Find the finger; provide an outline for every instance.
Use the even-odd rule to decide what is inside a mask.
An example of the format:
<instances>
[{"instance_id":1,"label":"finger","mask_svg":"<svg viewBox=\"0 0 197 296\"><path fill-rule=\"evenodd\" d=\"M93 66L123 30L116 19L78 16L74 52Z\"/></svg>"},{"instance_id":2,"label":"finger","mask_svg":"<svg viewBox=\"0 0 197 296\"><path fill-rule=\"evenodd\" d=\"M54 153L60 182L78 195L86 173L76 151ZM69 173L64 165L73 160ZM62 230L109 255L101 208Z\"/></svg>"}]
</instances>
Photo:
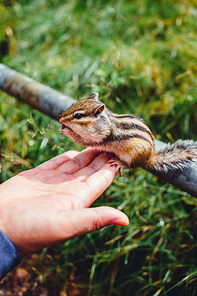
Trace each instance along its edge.
<instances>
[{"instance_id":1,"label":"finger","mask_svg":"<svg viewBox=\"0 0 197 296\"><path fill-rule=\"evenodd\" d=\"M15 244L21 255L32 252L37 251L45 247L48 247L65 241L77 236L97 230L109 225L127 225L129 222L128 218L125 214L120 211L113 208L104 206L104 207L93 208L73 210L69 211L67 210L59 211L54 214L54 211L46 211L45 216L41 215L37 217L37 224L35 223L34 227L30 224L31 231L29 230L28 223L22 224L24 226L24 230L21 238L20 232L9 233L8 236L13 242ZM40 224L43 227L39 227Z\"/></svg>"},{"instance_id":2,"label":"finger","mask_svg":"<svg viewBox=\"0 0 197 296\"><path fill-rule=\"evenodd\" d=\"M111 225L119 225L123 226L129 224L129 220L127 216L122 212L118 210L111 207L105 206L100 206L102 207L92 208L81 209L70 211L61 211L56 217L51 226L52 230L52 234L47 237L54 239L50 243L50 245L56 244L80 235L101 229L102 228Z\"/></svg>"},{"instance_id":3,"label":"finger","mask_svg":"<svg viewBox=\"0 0 197 296\"><path fill-rule=\"evenodd\" d=\"M46 209L44 215L42 210L40 213L42 215L37 215L35 223L35 215L29 215L30 219L23 223L20 221L17 226L24 231L9 231L5 232L15 245L21 254L22 255L31 252L37 251L45 247L51 246L80 235L97 230L109 225L127 225L129 222L128 217L122 212L111 207L103 207L73 210L61 210L55 211L55 209Z\"/></svg>"},{"instance_id":4,"label":"finger","mask_svg":"<svg viewBox=\"0 0 197 296\"><path fill-rule=\"evenodd\" d=\"M102 153L91 162L85 167L80 170L77 171L74 175L81 181L85 181L87 178L88 177L93 174L106 164L112 157L112 155L108 153Z\"/></svg>"},{"instance_id":5,"label":"finger","mask_svg":"<svg viewBox=\"0 0 197 296\"><path fill-rule=\"evenodd\" d=\"M65 239L69 239L72 237L78 236L87 233L98 230L106 226L113 225L128 225L129 221L128 217L122 212L118 210L111 207L105 206L94 208L89 208L70 211L69 214L61 212L61 216L58 217L60 222L54 224L56 229L55 230L56 233L59 233L60 237L66 230L66 235ZM61 225L65 229L60 229ZM56 226L60 223L59 227ZM69 223L70 227L67 227Z\"/></svg>"},{"instance_id":6,"label":"finger","mask_svg":"<svg viewBox=\"0 0 197 296\"><path fill-rule=\"evenodd\" d=\"M77 172L79 170L90 164L92 160L100 153L97 149L93 148L87 148L81 152L64 164L63 164L59 167L62 172L68 174L73 174Z\"/></svg>"},{"instance_id":7,"label":"finger","mask_svg":"<svg viewBox=\"0 0 197 296\"><path fill-rule=\"evenodd\" d=\"M39 169L43 169L43 170L47 169L48 170L52 170L56 169L60 166L64 164L76 156L76 155L80 153L78 151L70 150L49 160L38 166Z\"/></svg>"},{"instance_id":8,"label":"finger","mask_svg":"<svg viewBox=\"0 0 197 296\"><path fill-rule=\"evenodd\" d=\"M117 166L112 166L108 163L107 163L96 172L88 177L85 182L87 186L89 189L89 193L84 204L88 207L108 188L117 174L116 167Z\"/></svg>"}]
</instances>

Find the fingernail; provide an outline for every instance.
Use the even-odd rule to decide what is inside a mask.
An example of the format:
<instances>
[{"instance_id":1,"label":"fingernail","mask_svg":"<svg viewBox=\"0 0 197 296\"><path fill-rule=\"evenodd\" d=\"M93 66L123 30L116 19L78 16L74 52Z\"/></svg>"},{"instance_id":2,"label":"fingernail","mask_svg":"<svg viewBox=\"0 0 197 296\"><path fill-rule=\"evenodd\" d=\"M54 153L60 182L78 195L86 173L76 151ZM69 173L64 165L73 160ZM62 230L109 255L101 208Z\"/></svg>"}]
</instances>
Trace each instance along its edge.
<instances>
[{"instance_id":1,"label":"fingernail","mask_svg":"<svg viewBox=\"0 0 197 296\"><path fill-rule=\"evenodd\" d=\"M112 220L111 224L114 225L122 225L122 226L130 224L129 223L129 218L126 222L126 219L117 218L113 220Z\"/></svg>"}]
</instances>

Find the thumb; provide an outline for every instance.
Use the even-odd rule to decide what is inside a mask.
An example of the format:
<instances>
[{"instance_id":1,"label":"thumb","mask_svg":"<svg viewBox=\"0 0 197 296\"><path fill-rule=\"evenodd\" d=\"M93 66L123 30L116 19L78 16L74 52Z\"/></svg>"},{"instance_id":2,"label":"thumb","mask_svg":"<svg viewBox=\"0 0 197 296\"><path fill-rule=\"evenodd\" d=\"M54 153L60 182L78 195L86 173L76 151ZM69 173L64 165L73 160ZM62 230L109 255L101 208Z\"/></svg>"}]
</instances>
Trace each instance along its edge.
<instances>
[{"instance_id":1,"label":"thumb","mask_svg":"<svg viewBox=\"0 0 197 296\"><path fill-rule=\"evenodd\" d=\"M39 250L42 248L51 246L65 241L77 236L97 230L109 225L127 225L129 222L128 217L123 213L111 207L103 206L104 207L90 208L81 209L73 210L63 210L53 215L52 212L48 213L46 220L41 215L42 226L37 227L33 232L31 227L31 231L26 231L26 235L23 235L23 239L14 239L13 241L21 254L22 255ZM40 225L38 220L36 224Z\"/></svg>"},{"instance_id":2,"label":"thumb","mask_svg":"<svg viewBox=\"0 0 197 296\"><path fill-rule=\"evenodd\" d=\"M62 212L56 218L60 221L56 221L55 225L56 225L57 229L54 229L53 233L56 233L57 236L59 236L60 241L64 241L74 237L100 229L106 226L113 225L128 225L129 221L128 217L120 211L111 207L102 206L95 208L88 208ZM58 239L58 237L55 238Z\"/></svg>"}]
</instances>

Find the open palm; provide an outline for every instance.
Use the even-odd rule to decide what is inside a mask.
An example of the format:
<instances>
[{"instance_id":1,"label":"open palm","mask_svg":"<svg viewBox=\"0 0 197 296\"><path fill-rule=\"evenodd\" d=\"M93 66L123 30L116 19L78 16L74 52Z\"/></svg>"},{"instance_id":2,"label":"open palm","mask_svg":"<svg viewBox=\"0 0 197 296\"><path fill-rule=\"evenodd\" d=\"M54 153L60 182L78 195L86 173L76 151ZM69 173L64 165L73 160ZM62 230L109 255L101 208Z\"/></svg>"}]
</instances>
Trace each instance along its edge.
<instances>
[{"instance_id":1,"label":"open palm","mask_svg":"<svg viewBox=\"0 0 197 296\"><path fill-rule=\"evenodd\" d=\"M99 152L95 149L91 148L81 152L69 151L52 159L33 169L21 173L0 185L0 228L12 241L16 246L22 255L26 253L35 251L47 246L53 245L82 234L113 224L120 225L124 225L128 224L128 217L121 212L111 207L106 207L88 208L103 192L111 183L115 175L116 168L108 163L112 156L108 154L102 154L98 156Z\"/></svg>"}]
</instances>

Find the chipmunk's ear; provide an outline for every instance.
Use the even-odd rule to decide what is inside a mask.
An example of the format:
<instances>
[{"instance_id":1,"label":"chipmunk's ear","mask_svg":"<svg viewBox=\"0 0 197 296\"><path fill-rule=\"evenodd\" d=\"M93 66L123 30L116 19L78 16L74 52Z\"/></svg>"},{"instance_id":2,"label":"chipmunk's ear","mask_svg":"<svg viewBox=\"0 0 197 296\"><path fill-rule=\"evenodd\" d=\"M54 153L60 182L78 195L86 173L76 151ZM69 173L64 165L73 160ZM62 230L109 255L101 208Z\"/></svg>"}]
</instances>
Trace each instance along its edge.
<instances>
[{"instance_id":1,"label":"chipmunk's ear","mask_svg":"<svg viewBox=\"0 0 197 296\"><path fill-rule=\"evenodd\" d=\"M103 104L101 105L95 109L95 117L98 117L103 111L105 107L105 105Z\"/></svg>"},{"instance_id":2,"label":"chipmunk's ear","mask_svg":"<svg viewBox=\"0 0 197 296\"><path fill-rule=\"evenodd\" d=\"M97 92L95 92L91 94L88 99L93 99L98 100L98 98L99 96Z\"/></svg>"}]
</instances>

